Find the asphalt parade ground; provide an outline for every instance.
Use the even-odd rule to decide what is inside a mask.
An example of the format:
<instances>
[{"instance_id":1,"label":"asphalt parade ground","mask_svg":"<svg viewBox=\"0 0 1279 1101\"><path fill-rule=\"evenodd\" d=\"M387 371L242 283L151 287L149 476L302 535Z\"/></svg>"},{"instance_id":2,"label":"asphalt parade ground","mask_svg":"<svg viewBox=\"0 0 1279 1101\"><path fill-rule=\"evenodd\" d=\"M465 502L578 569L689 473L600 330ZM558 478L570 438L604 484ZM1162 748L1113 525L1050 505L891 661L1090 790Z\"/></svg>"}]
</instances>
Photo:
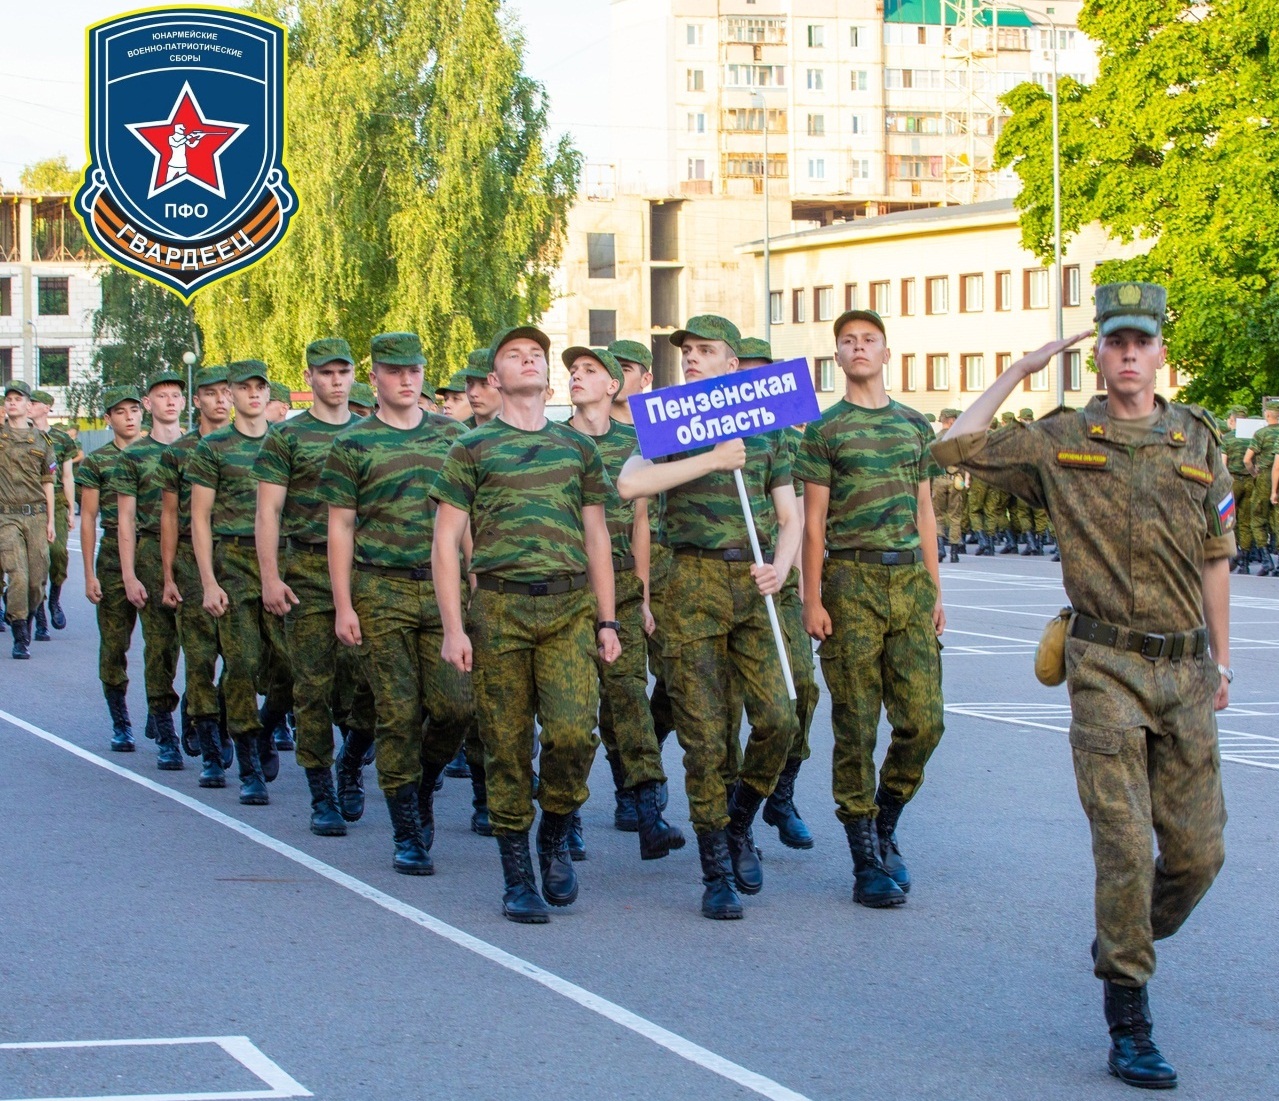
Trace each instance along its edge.
<instances>
[{"instance_id":1,"label":"asphalt parade ground","mask_svg":"<svg viewBox=\"0 0 1279 1101\"><path fill-rule=\"evenodd\" d=\"M1107 1073L1100 983L1091 975L1092 873L1088 834L1071 773L1065 688L1045 689L1032 678L1032 654L1042 626L1064 602L1058 567L1044 558L967 558L941 568L949 621L943 659L948 729L898 833L915 882L906 907L876 912L851 904L851 860L831 803L829 697L822 695L796 800L817 841L811 852L789 851L759 822L766 883L740 922L709 922L699 915L701 885L674 738L665 751L672 782L669 814L691 843L665 860L640 863L636 836L613 831L611 780L601 752L593 772L579 902L540 927L504 921L496 844L469 831L470 782L451 778L437 797L434 877L395 875L388 815L367 770L368 812L344 839L312 836L304 776L287 753L267 807L240 807L233 775L226 790L199 790L195 760L182 772L159 772L144 727L140 631L130 656L130 704L139 751L114 755L96 667L96 633L74 552L64 599L70 625L20 664L0 655L0 1099L464 1098L825 1099L1090 1099L1134 1096ZM1233 706L1220 716L1229 855L1220 879L1180 933L1162 946L1151 990L1156 1039L1180 1073L1182 1098L1279 1098L1277 807L1279 766L1279 580L1232 576Z\"/></svg>"}]
</instances>

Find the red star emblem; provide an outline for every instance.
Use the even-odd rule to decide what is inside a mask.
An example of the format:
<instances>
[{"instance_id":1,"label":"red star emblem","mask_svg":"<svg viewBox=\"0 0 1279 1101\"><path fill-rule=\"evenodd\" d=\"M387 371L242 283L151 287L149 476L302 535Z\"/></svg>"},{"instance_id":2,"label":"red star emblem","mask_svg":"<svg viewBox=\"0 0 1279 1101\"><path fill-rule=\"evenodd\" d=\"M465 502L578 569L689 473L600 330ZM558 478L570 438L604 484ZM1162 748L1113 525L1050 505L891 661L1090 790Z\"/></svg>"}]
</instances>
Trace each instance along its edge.
<instances>
[{"instance_id":1,"label":"red star emblem","mask_svg":"<svg viewBox=\"0 0 1279 1101\"><path fill-rule=\"evenodd\" d=\"M221 154L247 128L247 124L212 120L205 116L189 84L185 83L167 119L153 122L126 124L126 128L146 146L155 159L154 171L148 193L148 199L184 181L194 183L221 198L225 198L220 159Z\"/></svg>"}]
</instances>

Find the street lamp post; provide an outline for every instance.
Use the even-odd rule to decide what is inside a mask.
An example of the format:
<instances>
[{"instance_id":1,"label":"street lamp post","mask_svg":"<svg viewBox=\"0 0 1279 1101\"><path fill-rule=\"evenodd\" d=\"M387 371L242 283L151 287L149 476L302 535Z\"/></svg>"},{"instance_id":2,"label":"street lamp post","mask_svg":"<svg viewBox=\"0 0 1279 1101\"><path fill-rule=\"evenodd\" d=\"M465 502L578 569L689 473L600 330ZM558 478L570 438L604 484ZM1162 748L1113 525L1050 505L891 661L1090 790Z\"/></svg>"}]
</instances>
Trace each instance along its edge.
<instances>
[{"instance_id":1,"label":"street lamp post","mask_svg":"<svg viewBox=\"0 0 1279 1101\"><path fill-rule=\"evenodd\" d=\"M764 341L771 343L771 289L770 276L771 272L770 235L769 179L768 124L766 101L762 91L755 91L752 96L753 101L758 101L761 111L763 131L763 164L764 238L763 260L764 268L764 310L763 319Z\"/></svg>"}]
</instances>

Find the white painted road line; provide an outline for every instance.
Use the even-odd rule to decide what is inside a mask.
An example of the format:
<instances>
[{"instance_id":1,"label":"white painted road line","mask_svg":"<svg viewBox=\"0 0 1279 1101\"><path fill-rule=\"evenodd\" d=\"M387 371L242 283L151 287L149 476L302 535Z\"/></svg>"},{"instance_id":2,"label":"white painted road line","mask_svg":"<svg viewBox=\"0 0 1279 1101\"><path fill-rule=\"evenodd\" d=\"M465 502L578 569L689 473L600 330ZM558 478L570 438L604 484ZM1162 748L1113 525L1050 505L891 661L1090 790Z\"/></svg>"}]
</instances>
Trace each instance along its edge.
<instances>
[{"instance_id":1,"label":"white painted road line","mask_svg":"<svg viewBox=\"0 0 1279 1101\"><path fill-rule=\"evenodd\" d=\"M419 926L449 942L536 983L675 1054L685 1060L772 1101L810 1101L807 1097L713 1052L559 976L457 928L262 831L209 806L196 799L122 767L1 709L0 719L83 760L182 805L371 902Z\"/></svg>"}]
</instances>

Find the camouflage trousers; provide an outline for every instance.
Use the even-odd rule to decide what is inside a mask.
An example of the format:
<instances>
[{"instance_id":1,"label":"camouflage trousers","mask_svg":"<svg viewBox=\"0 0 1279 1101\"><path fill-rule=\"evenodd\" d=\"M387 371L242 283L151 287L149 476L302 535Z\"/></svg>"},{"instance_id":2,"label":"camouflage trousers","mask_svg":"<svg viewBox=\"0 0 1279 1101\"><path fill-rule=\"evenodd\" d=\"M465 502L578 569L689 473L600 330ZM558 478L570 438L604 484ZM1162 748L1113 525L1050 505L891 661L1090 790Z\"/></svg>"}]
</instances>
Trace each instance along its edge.
<instances>
[{"instance_id":1,"label":"camouflage trousers","mask_svg":"<svg viewBox=\"0 0 1279 1101\"><path fill-rule=\"evenodd\" d=\"M590 588L544 597L476 590L470 607L476 711L484 749L491 823L498 834L529 831L535 818L532 797L532 727L535 714L542 724L538 798L542 810L565 815L578 809L589 798L587 779L598 743L594 731L599 700L595 631L597 606Z\"/></svg>"},{"instance_id":2,"label":"camouflage trousers","mask_svg":"<svg viewBox=\"0 0 1279 1101\"><path fill-rule=\"evenodd\" d=\"M1033 531L1036 535L1045 535L1049 527L1048 512L1043 509L1035 509L1025 502L1017 498L1013 498L1012 507L1014 518L1014 528L1020 533L1029 533Z\"/></svg>"},{"instance_id":3,"label":"camouflage trousers","mask_svg":"<svg viewBox=\"0 0 1279 1101\"><path fill-rule=\"evenodd\" d=\"M650 699L650 708L655 734L660 743L674 730L674 722L672 707L667 688L668 679L663 658L663 647L665 614L665 594L672 556L669 548L653 541L650 553L649 607L655 622L655 630L646 640L649 669L655 680Z\"/></svg>"},{"instance_id":4,"label":"camouflage trousers","mask_svg":"<svg viewBox=\"0 0 1279 1101\"><path fill-rule=\"evenodd\" d=\"M989 490L989 486L975 477L971 477L967 496L968 528L975 533L985 533L985 514L986 500Z\"/></svg>"},{"instance_id":5,"label":"camouflage trousers","mask_svg":"<svg viewBox=\"0 0 1279 1101\"><path fill-rule=\"evenodd\" d=\"M1008 509L1010 501L1010 496L1007 492L988 486L985 498L983 529L986 534L993 536L998 532L1009 526L1011 522Z\"/></svg>"},{"instance_id":6,"label":"camouflage trousers","mask_svg":"<svg viewBox=\"0 0 1279 1101\"><path fill-rule=\"evenodd\" d=\"M282 618L267 613L262 605L259 567L255 548L223 540L215 544L213 556L214 574L228 598L227 611L215 620L218 644L225 665L221 685L226 702L228 731L234 737L258 734L261 728L256 690L265 646L283 654L285 648Z\"/></svg>"},{"instance_id":7,"label":"camouflage trousers","mask_svg":"<svg viewBox=\"0 0 1279 1101\"><path fill-rule=\"evenodd\" d=\"M47 569L47 522L45 514L29 515L0 513L0 573L7 577L6 609L8 622L16 622L26 620L43 598L43 590Z\"/></svg>"},{"instance_id":8,"label":"camouflage trousers","mask_svg":"<svg viewBox=\"0 0 1279 1101\"><path fill-rule=\"evenodd\" d=\"M1255 545L1253 537L1251 518L1252 514L1252 496L1256 480L1246 475L1234 475L1232 488L1238 520L1236 527L1236 537L1239 550L1245 552L1252 550Z\"/></svg>"},{"instance_id":9,"label":"camouflage trousers","mask_svg":"<svg viewBox=\"0 0 1279 1101\"><path fill-rule=\"evenodd\" d=\"M1206 893L1224 862L1223 830L1226 820L1213 698L1220 681L1212 657L1155 660L1068 638L1066 657L1072 716L1070 740L1079 796L1090 823L1095 867L1095 910L1098 946L1095 975L1128 986L1143 986L1155 972L1154 941L1173 936ZM1159 846L1155 857L1152 833Z\"/></svg>"},{"instance_id":10,"label":"camouflage trousers","mask_svg":"<svg viewBox=\"0 0 1279 1101\"><path fill-rule=\"evenodd\" d=\"M175 612L162 604L163 574L159 537L139 531L135 554L135 573L147 592L148 600L139 613L144 643L144 661L146 692L149 710L154 713L172 713L178 706L178 697L174 690L180 646Z\"/></svg>"},{"instance_id":11,"label":"camouflage trousers","mask_svg":"<svg viewBox=\"0 0 1279 1101\"><path fill-rule=\"evenodd\" d=\"M292 689L296 730L296 761L303 768L332 768L334 753L333 723L337 722L364 732L375 729L372 695L358 651L341 645L335 634L335 616L326 550L323 545L311 551L289 547L284 566L284 579L299 601L283 619L289 666L293 669ZM341 692L343 684L351 687L348 693Z\"/></svg>"},{"instance_id":12,"label":"camouflage trousers","mask_svg":"<svg viewBox=\"0 0 1279 1101\"><path fill-rule=\"evenodd\" d=\"M731 772L730 743L736 744L735 711L730 697L735 676L740 684L743 704L752 728L736 777L762 796L770 795L799 734L799 722L787 693L763 597L759 593L746 562L726 562L719 558L675 555L666 592L666 658L671 677L668 685L674 710L676 734L684 753L685 782L692 822L698 834L722 829L728 824L726 778Z\"/></svg>"},{"instance_id":13,"label":"camouflage trousers","mask_svg":"<svg viewBox=\"0 0 1279 1101\"><path fill-rule=\"evenodd\" d=\"M67 579L69 562L68 545L69 524L68 519L68 508L65 498L59 490L56 494L55 511L55 542L49 546L49 580L51 585L58 586L63 585Z\"/></svg>"},{"instance_id":14,"label":"camouflage trousers","mask_svg":"<svg viewBox=\"0 0 1279 1101\"><path fill-rule=\"evenodd\" d=\"M1251 496L1251 524L1252 546L1260 548L1268 547L1271 536L1275 534L1275 514L1277 510L1270 503L1271 472L1267 469L1261 471L1255 479Z\"/></svg>"},{"instance_id":15,"label":"camouflage trousers","mask_svg":"<svg viewBox=\"0 0 1279 1101\"><path fill-rule=\"evenodd\" d=\"M932 499L938 534L945 541L957 544L962 541L964 517L967 502L965 489L955 487L953 474L943 474L932 481Z\"/></svg>"},{"instance_id":16,"label":"camouflage trousers","mask_svg":"<svg viewBox=\"0 0 1279 1101\"><path fill-rule=\"evenodd\" d=\"M102 598L96 607L96 616L99 633L99 676L104 687L126 690L128 685L127 656L138 615L137 610L127 599L120 567L118 543L115 534L105 534L97 549L96 574L102 590Z\"/></svg>"},{"instance_id":17,"label":"camouflage trousers","mask_svg":"<svg viewBox=\"0 0 1279 1101\"><path fill-rule=\"evenodd\" d=\"M621 656L610 666L595 656L600 679L599 734L608 754L620 760L624 786L629 789L648 781L666 781L647 691L647 653L642 613L643 585L633 571L620 571L615 574L616 619L620 625Z\"/></svg>"},{"instance_id":18,"label":"camouflage trousers","mask_svg":"<svg viewBox=\"0 0 1279 1101\"><path fill-rule=\"evenodd\" d=\"M362 638L361 654L370 683L375 713L376 764L380 789L387 792L421 780L424 766L436 773L454 756L463 740L458 736L474 713L470 679L441 658L443 632L433 582L355 571L352 578L353 604L360 621Z\"/></svg>"},{"instance_id":19,"label":"camouflage trousers","mask_svg":"<svg viewBox=\"0 0 1279 1101\"><path fill-rule=\"evenodd\" d=\"M220 709L217 680L217 664L220 655L217 620L202 608L203 589L189 536L182 536L177 546L173 568L174 579L183 600L176 611L177 628L185 666L185 690L187 712L192 719L219 717Z\"/></svg>"},{"instance_id":20,"label":"camouflage trousers","mask_svg":"<svg viewBox=\"0 0 1279 1101\"><path fill-rule=\"evenodd\" d=\"M944 727L940 646L931 620L938 590L924 565L884 566L827 558L823 568L822 600L832 622L832 632L819 649L824 677L831 696L834 745L832 780L837 816L844 823L876 814L875 748L882 706L892 727L891 740L879 774L878 787L902 803L909 802L923 781L925 765L942 737Z\"/></svg>"}]
</instances>

